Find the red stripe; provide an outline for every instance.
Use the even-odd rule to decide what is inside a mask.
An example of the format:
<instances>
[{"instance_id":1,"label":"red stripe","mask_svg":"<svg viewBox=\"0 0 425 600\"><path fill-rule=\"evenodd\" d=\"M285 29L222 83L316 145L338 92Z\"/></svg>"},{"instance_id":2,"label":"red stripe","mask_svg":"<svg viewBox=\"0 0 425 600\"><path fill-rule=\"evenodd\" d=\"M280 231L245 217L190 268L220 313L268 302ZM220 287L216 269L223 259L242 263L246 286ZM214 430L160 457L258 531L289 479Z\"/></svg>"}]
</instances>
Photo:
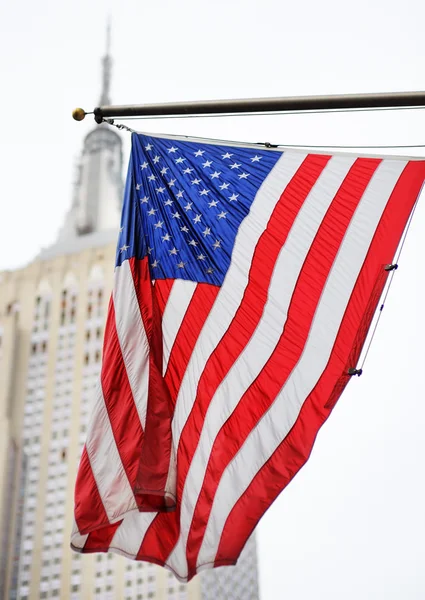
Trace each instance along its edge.
<instances>
[{"instance_id":1,"label":"red stripe","mask_svg":"<svg viewBox=\"0 0 425 600\"><path fill-rule=\"evenodd\" d=\"M166 381L172 397L175 401L181 381L194 346L218 292L218 288L205 284L199 284L192 298L183 321L184 325L180 328L171 352L166 375ZM179 534L180 509L178 505L176 512L168 513L159 513L149 527L145 535L137 556L137 560L148 560L157 564L163 565L173 549ZM157 279L155 286L155 290L159 282Z\"/></svg>"},{"instance_id":2,"label":"red stripe","mask_svg":"<svg viewBox=\"0 0 425 600\"><path fill-rule=\"evenodd\" d=\"M108 552L113 538L118 528L122 523L122 521L118 522L94 531L90 533L85 543L83 553L97 552Z\"/></svg>"},{"instance_id":3,"label":"red stripe","mask_svg":"<svg viewBox=\"0 0 425 600\"><path fill-rule=\"evenodd\" d=\"M368 253L358 278L345 313L328 363L315 388L305 401L295 425L271 457L257 474L231 511L224 528L216 557L216 566L223 561L237 558L251 533L259 520L275 499L308 459L318 431L331 412L331 408L326 408L326 404L336 388L338 398L350 378L346 374L347 364L356 365L364 338L360 344L357 334L365 315L369 312L370 298L371 294L375 296L373 300L375 309L379 300L374 293L377 275L384 265L391 262L408 218L425 178L425 162L411 162L405 168L390 198L376 231Z\"/></svg>"},{"instance_id":4,"label":"red stripe","mask_svg":"<svg viewBox=\"0 0 425 600\"><path fill-rule=\"evenodd\" d=\"M154 293L156 297L157 302L159 311L162 317L174 282L175 281L171 279L159 280L157 279L155 283L154 289Z\"/></svg>"},{"instance_id":5,"label":"red stripe","mask_svg":"<svg viewBox=\"0 0 425 600\"><path fill-rule=\"evenodd\" d=\"M181 496L188 469L198 443L205 415L211 400L217 388L251 337L261 317L264 305L267 299L267 291L277 257L306 198L329 160L330 156L308 155L282 194L271 216L266 229L260 237L256 247L250 271L248 284L241 303L228 330L209 359L199 380L196 399L191 412L183 429L178 450L178 498Z\"/></svg>"},{"instance_id":6,"label":"red stripe","mask_svg":"<svg viewBox=\"0 0 425 600\"><path fill-rule=\"evenodd\" d=\"M183 376L199 335L217 296L219 288L208 284L198 284L187 309L183 320L174 342L167 367L167 371L165 375L165 382L170 392L172 401L174 406L176 400Z\"/></svg>"},{"instance_id":7,"label":"red stripe","mask_svg":"<svg viewBox=\"0 0 425 600\"><path fill-rule=\"evenodd\" d=\"M219 288L206 284L199 284L192 298L184 318L183 324L178 333L171 352L165 379L174 403L177 396L181 381L198 336L216 298ZM152 560L153 556L157 564L163 565L173 549L179 534L180 509L178 505L176 512L168 513L159 513L148 528L137 556L137 560ZM155 288L159 285L157 280Z\"/></svg>"},{"instance_id":8,"label":"red stripe","mask_svg":"<svg viewBox=\"0 0 425 600\"><path fill-rule=\"evenodd\" d=\"M121 351L115 323L115 312L113 302L111 299L105 330L104 355L101 376L101 381L104 400L115 441L121 460L131 486L135 485L140 456L140 450L143 438L143 431L134 401Z\"/></svg>"},{"instance_id":9,"label":"red stripe","mask_svg":"<svg viewBox=\"0 0 425 600\"><path fill-rule=\"evenodd\" d=\"M85 534L109 524L109 521L100 496L87 453L86 448L84 447L80 463L76 480L74 501L75 505L74 513L77 526L81 535Z\"/></svg>"},{"instance_id":10,"label":"red stripe","mask_svg":"<svg viewBox=\"0 0 425 600\"><path fill-rule=\"evenodd\" d=\"M179 511L168 513L159 513L152 522L147 531L140 546L136 559L139 560L147 560L157 564L164 565L174 546L179 533Z\"/></svg>"},{"instance_id":11,"label":"red stripe","mask_svg":"<svg viewBox=\"0 0 425 600\"><path fill-rule=\"evenodd\" d=\"M314 315L330 271L355 211L376 169L381 161L377 159L358 159L353 165L333 200L319 227L302 267L292 296L285 325L277 345L258 377L246 391L232 414L225 423L217 436L212 449L202 489L197 502L188 539L187 550L189 571L195 569L198 554L211 510L214 496L224 470L241 447L251 431L271 405L300 358L306 344Z\"/></svg>"},{"instance_id":12,"label":"red stripe","mask_svg":"<svg viewBox=\"0 0 425 600\"><path fill-rule=\"evenodd\" d=\"M141 260L131 259L129 263L142 317L150 348L149 361L149 374L148 403L143 446L139 447L139 463L135 490L139 511L154 511L169 508L164 496L171 453L171 429L172 407L170 396L162 376L163 347L161 322L162 316L159 302L150 278L148 259ZM167 285L157 288L162 291L161 298L166 298Z\"/></svg>"}]
</instances>

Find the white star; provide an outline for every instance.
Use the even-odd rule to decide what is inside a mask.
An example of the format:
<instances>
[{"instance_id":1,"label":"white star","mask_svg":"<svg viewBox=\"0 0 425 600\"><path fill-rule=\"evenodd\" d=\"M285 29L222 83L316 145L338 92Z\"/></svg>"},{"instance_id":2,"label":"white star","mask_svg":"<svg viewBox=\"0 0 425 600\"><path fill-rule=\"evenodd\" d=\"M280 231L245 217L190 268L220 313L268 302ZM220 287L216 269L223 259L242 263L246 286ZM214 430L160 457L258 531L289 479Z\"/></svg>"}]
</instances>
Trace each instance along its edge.
<instances>
[{"instance_id":1,"label":"white star","mask_svg":"<svg viewBox=\"0 0 425 600\"><path fill-rule=\"evenodd\" d=\"M167 167L163 167L160 172L162 174L160 175L165 175L168 171L169 169Z\"/></svg>"},{"instance_id":2,"label":"white star","mask_svg":"<svg viewBox=\"0 0 425 600\"><path fill-rule=\"evenodd\" d=\"M144 197L140 199L140 202L146 204L144 203L148 203L149 199L149 197L148 196L144 196Z\"/></svg>"},{"instance_id":3,"label":"white star","mask_svg":"<svg viewBox=\"0 0 425 600\"><path fill-rule=\"evenodd\" d=\"M169 254L172 255L177 255L178 251L179 252L174 246L173 249L169 250Z\"/></svg>"},{"instance_id":4,"label":"white star","mask_svg":"<svg viewBox=\"0 0 425 600\"><path fill-rule=\"evenodd\" d=\"M205 237L211 234L211 229L208 227L207 226L203 232L202 232L204 236Z\"/></svg>"},{"instance_id":5,"label":"white star","mask_svg":"<svg viewBox=\"0 0 425 600\"><path fill-rule=\"evenodd\" d=\"M218 220L219 219L226 218L227 212L223 211L217 215Z\"/></svg>"},{"instance_id":6,"label":"white star","mask_svg":"<svg viewBox=\"0 0 425 600\"><path fill-rule=\"evenodd\" d=\"M200 150L200 148L198 151L193 154L195 155L193 156L198 157L203 155L205 151L204 150Z\"/></svg>"},{"instance_id":7,"label":"white star","mask_svg":"<svg viewBox=\"0 0 425 600\"><path fill-rule=\"evenodd\" d=\"M165 206L171 206L173 204L173 200L169 199L167 199L164 203Z\"/></svg>"},{"instance_id":8,"label":"white star","mask_svg":"<svg viewBox=\"0 0 425 600\"><path fill-rule=\"evenodd\" d=\"M210 208L213 207L217 206L219 201L215 200L212 200L208 205Z\"/></svg>"},{"instance_id":9,"label":"white star","mask_svg":"<svg viewBox=\"0 0 425 600\"><path fill-rule=\"evenodd\" d=\"M209 194L210 190L208 190L204 188L204 189L200 191L200 195L202 196L207 195Z\"/></svg>"},{"instance_id":10,"label":"white star","mask_svg":"<svg viewBox=\"0 0 425 600\"><path fill-rule=\"evenodd\" d=\"M224 183L218 187L220 188L218 189L224 190L228 188L230 184L228 183Z\"/></svg>"},{"instance_id":11,"label":"white star","mask_svg":"<svg viewBox=\"0 0 425 600\"><path fill-rule=\"evenodd\" d=\"M147 151L150 151L153 147L149 142L145 147L146 152Z\"/></svg>"},{"instance_id":12,"label":"white star","mask_svg":"<svg viewBox=\"0 0 425 600\"><path fill-rule=\"evenodd\" d=\"M192 209L193 202L188 202L184 207L185 211L193 210Z\"/></svg>"},{"instance_id":13,"label":"white star","mask_svg":"<svg viewBox=\"0 0 425 600\"><path fill-rule=\"evenodd\" d=\"M206 256L202 254L201 254L197 256L197 260L205 260Z\"/></svg>"},{"instance_id":14,"label":"white star","mask_svg":"<svg viewBox=\"0 0 425 600\"><path fill-rule=\"evenodd\" d=\"M141 186L142 185L138 183L137 185L136 183L136 190L139 191Z\"/></svg>"},{"instance_id":15,"label":"white star","mask_svg":"<svg viewBox=\"0 0 425 600\"><path fill-rule=\"evenodd\" d=\"M195 179L191 181L192 185L200 185L198 184L202 181L200 179L196 178Z\"/></svg>"},{"instance_id":16,"label":"white star","mask_svg":"<svg viewBox=\"0 0 425 600\"><path fill-rule=\"evenodd\" d=\"M221 248L221 242L220 240L216 240L216 241L213 245L214 250L215 250L219 248Z\"/></svg>"},{"instance_id":17,"label":"white star","mask_svg":"<svg viewBox=\"0 0 425 600\"><path fill-rule=\"evenodd\" d=\"M176 179L172 179L168 182L168 186L170 187L173 187L175 183Z\"/></svg>"},{"instance_id":18,"label":"white star","mask_svg":"<svg viewBox=\"0 0 425 600\"><path fill-rule=\"evenodd\" d=\"M120 227L119 231L121 234L124 228L123 225L122 227Z\"/></svg>"},{"instance_id":19,"label":"white star","mask_svg":"<svg viewBox=\"0 0 425 600\"><path fill-rule=\"evenodd\" d=\"M120 248L120 252L122 253L126 251L129 247L128 245L124 245Z\"/></svg>"},{"instance_id":20,"label":"white star","mask_svg":"<svg viewBox=\"0 0 425 600\"><path fill-rule=\"evenodd\" d=\"M163 193L165 191L165 187L160 186L162 187L156 188L157 193L158 192L159 193Z\"/></svg>"},{"instance_id":21,"label":"white star","mask_svg":"<svg viewBox=\"0 0 425 600\"><path fill-rule=\"evenodd\" d=\"M201 214L197 214L193 220L194 223L199 223L201 220L202 215Z\"/></svg>"},{"instance_id":22,"label":"white star","mask_svg":"<svg viewBox=\"0 0 425 600\"><path fill-rule=\"evenodd\" d=\"M180 157L179 158L175 160L176 165L177 164L180 164L184 162L185 160L186 162L186 158Z\"/></svg>"},{"instance_id":23,"label":"white star","mask_svg":"<svg viewBox=\"0 0 425 600\"><path fill-rule=\"evenodd\" d=\"M239 168L242 165L236 162L231 165L230 166L231 169Z\"/></svg>"},{"instance_id":24,"label":"white star","mask_svg":"<svg viewBox=\"0 0 425 600\"><path fill-rule=\"evenodd\" d=\"M189 174L193 172L195 170L193 169L188 167L188 169L187 167L184 171L183 169L183 174Z\"/></svg>"},{"instance_id":25,"label":"white star","mask_svg":"<svg viewBox=\"0 0 425 600\"><path fill-rule=\"evenodd\" d=\"M187 263L188 262L181 261L181 262L177 264L177 266L179 269L183 269Z\"/></svg>"},{"instance_id":26,"label":"white star","mask_svg":"<svg viewBox=\"0 0 425 600\"><path fill-rule=\"evenodd\" d=\"M140 168L143 170L147 168L148 167L148 163L146 161L140 165Z\"/></svg>"},{"instance_id":27,"label":"white star","mask_svg":"<svg viewBox=\"0 0 425 600\"><path fill-rule=\"evenodd\" d=\"M183 226L179 229L182 231L186 233L190 231L189 230L187 226Z\"/></svg>"},{"instance_id":28,"label":"white star","mask_svg":"<svg viewBox=\"0 0 425 600\"><path fill-rule=\"evenodd\" d=\"M151 262L151 267L154 268L158 267L159 263L159 260L155 260L152 264Z\"/></svg>"},{"instance_id":29,"label":"white star","mask_svg":"<svg viewBox=\"0 0 425 600\"><path fill-rule=\"evenodd\" d=\"M209 268L204 272L207 274L212 274L214 270L214 269L210 267L211 268Z\"/></svg>"},{"instance_id":30,"label":"white star","mask_svg":"<svg viewBox=\"0 0 425 600\"><path fill-rule=\"evenodd\" d=\"M198 242L192 239L189 243L189 245L196 246L198 245Z\"/></svg>"},{"instance_id":31,"label":"white star","mask_svg":"<svg viewBox=\"0 0 425 600\"><path fill-rule=\"evenodd\" d=\"M163 236L162 235L162 239L163 243L165 241L169 241L171 240L171 236L167 233Z\"/></svg>"},{"instance_id":32,"label":"white star","mask_svg":"<svg viewBox=\"0 0 425 600\"><path fill-rule=\"evenodd\" d=\"M152 174L152 176L151 174L148 178L149 181L154 181L156 180L156 176Z\"/></svg>"},{"instance_id":33,"label":"white star","mask_svg":"<svg viewBox=\"0 0 425 600\"><path fill-rule=\"evenodd\" d=\"M154 227L157 228L162 228L163 224L165 223L159 220L158 222L154 224Z\"/></svg>"},{"instance_id":34,"label":"white star","mask_svg":"<svg viewBox=\"0 0 425 600\"><path fill-rule=\"evenodd\" d=\"M176 194L176 198L181 199L183 196L184 191L180 191Z\"/></svg>"},{"instance_id":35,"label":"white star","mask_svg":"<svg viewBox=\"0 0 425 600\"><path fill-rule=\"evenodd\" d=\"M233 154L226 152L228 153L226 153L223 155L222 156L223 159L230 158L234 155Z\"/></svg>"},{"instance_id":36,"label":"white star","mask_svg":"<svg viewBox=\"0 0 425 600\"><path fill-rule=\"evenodd\" d=\"M176 210L176 212L172 214L172 218L180 219L180 215Z\"/></svg>"},{"instance_id":37,"label":"white star","mask_svg":"<svg viewBox=\"0 0 425 600\"><path fill-rule=\"evenodd\" d=\"M237 199L239 195L234 193L235 194L231 194L233 195L229 197L229 201L237 201Z\"/></svg>"},{"instance_id":38,"label":"white star","mask_svg":"<svg viewBox=\"0 0 425 600\"><path fill-rule=\"evenodd\" d=\"M147 249L147 253L149 256L152 252L153 248L152 248L148 246Z\"/></svg>"},{"instance_id":39,"label":"white star","mask_svg":"<svg viewBox=\"0 0 425 600\"><path fill-rule=\"evenodd\" d=\"M221 174L221 172L216 171L210 175L212 179L218 178Z\"/></svg>"},{"instance_id":40,"label":"white star","mask_svg":"<svg viewBox=\"0 0 425 600\"><path fill-rule=\"evenodd\" d=\"M160 156L158 155L156 155L153 160L153 163L156 164L160 161Z\"/></svg>"},{"instance_id":41,"label":"white star","mask_svg":"<svg viewBox=\"0 0 425 600\"><path fill-rule=\"evenodd\" d=\"M175 153L178 149L176 147L172 146L172 147L168 149L168 153Z\"/></svg>"},{"instance_id":42,"label":"white star","mask_svg":"<svg viewBox=\"0 0 425 600\"><path fill-rule=\"evenodd\" d=\"M212 163L213 162L208 160L203 163L202 164L203 168L206 168L211 166Z\"/></svg>"},{"instance_id":43,"label":"white star","mask_svg":"<svg viewBox=\"0 0 425 600\"><path fill-rule=\"evenodd\" d=\"M253 157L250 160L253 162L258 162L260 161L262 157L261 156L257 156L257 155Z\"/></svg>"},{"instance_id":44,"label":"white star","mask_svg":"<svg viewBox=\"0 0 425 600\"><path fill-rule=\"evenodd\" d=\"M155 211L156 213L158 209L155 209L153 208L148 211L147 212L148 216L155 216Z\"/></svg>"},{"instance_id":45,"label":"white star","mask_svg":"<svg viewBox=\"0 0 425 600\"><path fill-rule=\"evenodd\" d=\"M242 172L244 173L238 174L239 179L246 179L248 178L250 174L248 173Z\"/></svg>"}]
</instances>

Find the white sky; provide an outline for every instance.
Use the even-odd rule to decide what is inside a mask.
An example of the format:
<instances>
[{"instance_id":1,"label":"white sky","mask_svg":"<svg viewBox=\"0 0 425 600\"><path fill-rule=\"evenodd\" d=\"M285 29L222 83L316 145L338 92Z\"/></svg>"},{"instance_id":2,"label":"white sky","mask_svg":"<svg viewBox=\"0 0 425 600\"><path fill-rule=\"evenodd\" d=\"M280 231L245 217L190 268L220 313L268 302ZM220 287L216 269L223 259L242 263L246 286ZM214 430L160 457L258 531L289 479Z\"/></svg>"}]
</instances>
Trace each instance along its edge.
<instances>
[{"instance_id":1,"label":"white sky","mask_svg":"<svg viewBox=\"0 0 425 600\"><path fill-rule=\"evenodd\" d=\"M0 4L0 165L0 270L25 264L54 239L71 200L74 166L85 134L95 125L90 117L80 124L71 119L71 110L78 105L90 111L98 102L100 90L100 57L103 53L106 16L112 14L113 103L123 104L225 98L421 90L425 89L423 29L425 5L421 0L359 0L353 4L335 0L292 2L273 0L190 0L145 2L125 0L119 2L26 0ZM424 243L425 199L419 205L363 377L353 380L320 433L309 462L266 514L259 527L259 550L262 600L360 600L417 600L425 598L425 478L423 466L425 414L423 385L425 321L423 302L425 292ZM131 124L138 130L188 134L257 142L362 145L424 143L424 111L143 121Z\"/></svg>"}]
</instances>

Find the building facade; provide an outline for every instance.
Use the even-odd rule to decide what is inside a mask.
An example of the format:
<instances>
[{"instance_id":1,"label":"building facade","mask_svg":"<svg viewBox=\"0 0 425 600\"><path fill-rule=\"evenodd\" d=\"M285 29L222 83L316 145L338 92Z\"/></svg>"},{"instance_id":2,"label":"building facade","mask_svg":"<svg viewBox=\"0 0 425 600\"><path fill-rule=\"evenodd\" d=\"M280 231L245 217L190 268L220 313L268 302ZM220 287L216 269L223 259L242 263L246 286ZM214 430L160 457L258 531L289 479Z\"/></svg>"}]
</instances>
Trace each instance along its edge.
<instances>
[{"instance_id":1,"label":"building facade","mask_svg":"<svg viewBox=\"0 0 425 600\"><path fill-rule=\"evenodd\" d=\"M2 545L0 557L0 599L33 600L47 598L111 600L115 599L200 600L256 600L258 596L257 568L255 538L249 541L236 568L227 567L204 573L187 584L181 584L167 570L151 564L134 562L112 554L79 555L71 551L69 543L73 521L73 492L78 465L90 416L92 393L100 372L104 323L112 284L116 242L122 198L122 145L120 136L106 125L100 125L86 136L72 205L56 243L45 250L27 267L11 272L0 273L0 510ZM110 60L108 51L103 60L103 84L101 104L109 104Z\"/></svg>"}]
</instances>

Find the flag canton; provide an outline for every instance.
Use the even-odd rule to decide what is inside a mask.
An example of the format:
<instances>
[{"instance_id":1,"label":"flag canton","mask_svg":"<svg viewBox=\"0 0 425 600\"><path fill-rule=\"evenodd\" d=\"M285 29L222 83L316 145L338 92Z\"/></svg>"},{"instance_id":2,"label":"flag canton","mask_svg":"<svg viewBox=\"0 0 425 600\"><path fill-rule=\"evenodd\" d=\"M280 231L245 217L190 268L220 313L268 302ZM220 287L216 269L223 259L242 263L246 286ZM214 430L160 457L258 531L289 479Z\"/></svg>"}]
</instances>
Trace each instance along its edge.
<instances>
[{"instance_id":1,"label":"flag canton","mask_svg":"<svg viewBox=\"0 0 425 600\"><path fill-rule=\"evenodd\" d=\"M279 158L282 153L261 148L238 147L191 141L162 139L139 134L132 134L132 149L126 186L116 265L131 257L142 258L148 257L152 279L184 279L221 285L228 269L238 228L249 211L259 188Z\"/></svg>"}]
</instances>

